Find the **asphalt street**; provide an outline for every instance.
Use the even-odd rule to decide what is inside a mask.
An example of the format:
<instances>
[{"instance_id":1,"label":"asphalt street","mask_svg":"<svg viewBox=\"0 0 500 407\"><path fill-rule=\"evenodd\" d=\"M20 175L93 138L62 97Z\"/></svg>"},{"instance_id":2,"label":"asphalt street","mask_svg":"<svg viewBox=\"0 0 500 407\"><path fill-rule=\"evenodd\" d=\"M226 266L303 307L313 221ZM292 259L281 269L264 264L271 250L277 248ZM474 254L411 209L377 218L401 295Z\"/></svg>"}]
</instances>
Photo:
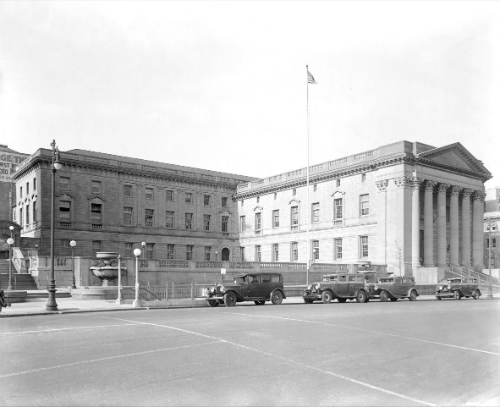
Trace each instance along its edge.
<instances>
[{"instance_id":1,"label":"asphalt street","mask_svg":"<svg viewBox=\"0 0 500 407\"><path fill-rule=\"evenodd\" d=\"M34 316L0 319L0 406L187 405L440 405L498 405L500 400L500 301L474 300L459 301L400 301L393 303L370 302L366 304L353 303L267 305L239 304L233 307L173 309Z\"/></svg>"}]
</instances>

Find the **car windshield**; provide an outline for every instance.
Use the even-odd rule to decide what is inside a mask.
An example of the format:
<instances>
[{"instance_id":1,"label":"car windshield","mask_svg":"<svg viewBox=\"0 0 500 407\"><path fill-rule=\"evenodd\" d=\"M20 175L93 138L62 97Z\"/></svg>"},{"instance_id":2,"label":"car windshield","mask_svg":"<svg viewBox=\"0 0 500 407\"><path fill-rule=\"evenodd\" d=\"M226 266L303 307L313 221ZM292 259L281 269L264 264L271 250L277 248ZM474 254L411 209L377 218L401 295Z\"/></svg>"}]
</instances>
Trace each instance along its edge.
<instances>
[{"instance_id":1,"label":"car windshield","mask_svg":"<svg viewBox=\"0 0 500 407\"><path fill-rule=\"evenodd\" d=\"M394 279L392 278L380 278L379 281L381 283L393 283L394 281Z\"/></svg>"},{"instance_id":2,"label":"car windshield","mask_svg":"<svg viewBox=\"0 0 500 407\"><path fill-rule=\"evenodd\" d=\"M460 279L450 279L447 281L451 284L460 284L462 280Z\"/></svg>"},{"instance_id":3,"label":"car windshield","mask_svg":"<svg viewBox=\"0 0 500 407\"><path fill-rule=\"evenodd\" d=\"M234 283L237 284L245 284L247 282L247 278L246 276L244 277L235 277L234 279Z\"/></svg>"}]
</instances>

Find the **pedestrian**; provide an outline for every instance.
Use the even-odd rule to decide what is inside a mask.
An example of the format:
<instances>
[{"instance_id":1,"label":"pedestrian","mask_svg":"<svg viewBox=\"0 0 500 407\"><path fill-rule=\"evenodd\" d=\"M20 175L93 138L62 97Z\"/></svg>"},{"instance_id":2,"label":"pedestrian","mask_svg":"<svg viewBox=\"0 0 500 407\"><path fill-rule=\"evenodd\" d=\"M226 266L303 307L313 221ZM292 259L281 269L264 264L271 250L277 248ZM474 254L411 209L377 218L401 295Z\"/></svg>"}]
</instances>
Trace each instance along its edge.
<instances>
[{"instance_id":1,"label":"pedestrian","mask_svg":"<svg viewBox=\"0 0 500 407\"><path fill-rule=\"evenodd\" d=\"M0 313L2 310L2 308L10 306L10 303L5 299L5 295L3 290L0 290Z\"/></svg>"}]
</instances>

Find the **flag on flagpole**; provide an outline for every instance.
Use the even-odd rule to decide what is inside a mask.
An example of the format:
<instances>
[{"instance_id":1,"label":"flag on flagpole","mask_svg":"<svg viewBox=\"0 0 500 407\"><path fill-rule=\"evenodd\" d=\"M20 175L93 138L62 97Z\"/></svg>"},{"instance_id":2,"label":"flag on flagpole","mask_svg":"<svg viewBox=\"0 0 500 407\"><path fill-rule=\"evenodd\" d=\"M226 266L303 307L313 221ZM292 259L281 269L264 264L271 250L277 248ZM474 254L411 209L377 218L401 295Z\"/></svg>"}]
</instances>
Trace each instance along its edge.
<instances>
[{"instance_id":1,"label":"flag on flagpole","mask_svg":"<svg viewBox=\"0 0 500 407\"><path fill-rule=\"evenodd\" d=\"M307 79L309 84L315 84L316 82L312 74L307 70Z\"/></svg>"}]
</instances>

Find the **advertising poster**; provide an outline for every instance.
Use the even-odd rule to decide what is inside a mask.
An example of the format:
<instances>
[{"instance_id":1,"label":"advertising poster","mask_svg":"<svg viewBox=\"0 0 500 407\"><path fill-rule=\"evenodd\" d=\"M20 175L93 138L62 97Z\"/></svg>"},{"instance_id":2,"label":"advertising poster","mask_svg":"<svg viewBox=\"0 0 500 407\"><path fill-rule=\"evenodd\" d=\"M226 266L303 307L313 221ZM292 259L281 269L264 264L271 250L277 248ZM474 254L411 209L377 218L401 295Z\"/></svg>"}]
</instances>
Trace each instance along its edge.
<instances>
[{"instance_id":1,"label":"advertising poster","mask_svg":"<svg viewBox=\"0 0 500 407\"><path fill-rule=\"evenodd\" d=\"M14 174L16 166L25 160L29 155L14 152L6 147L8 146L0 145L0 182L12 182L12 175Z\"/></svg>"}]
</instances>

